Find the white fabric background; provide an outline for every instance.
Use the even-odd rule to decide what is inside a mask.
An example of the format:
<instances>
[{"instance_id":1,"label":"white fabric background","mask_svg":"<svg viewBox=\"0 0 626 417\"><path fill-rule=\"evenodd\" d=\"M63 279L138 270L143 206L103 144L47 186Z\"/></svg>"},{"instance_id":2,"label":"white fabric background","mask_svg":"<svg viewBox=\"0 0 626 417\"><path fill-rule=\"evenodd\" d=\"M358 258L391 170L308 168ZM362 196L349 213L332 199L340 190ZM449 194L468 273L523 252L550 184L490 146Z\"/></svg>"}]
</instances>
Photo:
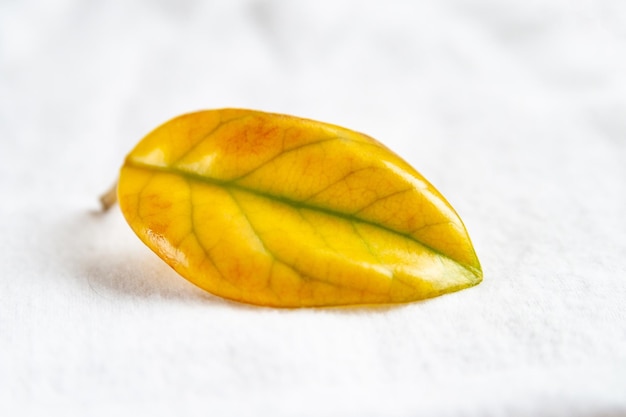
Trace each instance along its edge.
<instances>
[{"instance_id":1,"label":"white fabric background","mask_svg":"<svg viewBox=\"0 0 626 417\"><path fill-rule=\"evenodd\" d=\"M614 1L285 1L6 1L0 5L0 415L360 416L625 416L626 409L626 2ZM484 268L485 281L477 287L428 301L387 308L278 310L240 305L205 294L175 274L137 240L117 210L98 216L97 196L113 182L124 156L144 134L167 119L190 110L239 107L287 113L338 124L373 135L403 156L440 189L464 219Z\"/></svg>"}]
</instances>

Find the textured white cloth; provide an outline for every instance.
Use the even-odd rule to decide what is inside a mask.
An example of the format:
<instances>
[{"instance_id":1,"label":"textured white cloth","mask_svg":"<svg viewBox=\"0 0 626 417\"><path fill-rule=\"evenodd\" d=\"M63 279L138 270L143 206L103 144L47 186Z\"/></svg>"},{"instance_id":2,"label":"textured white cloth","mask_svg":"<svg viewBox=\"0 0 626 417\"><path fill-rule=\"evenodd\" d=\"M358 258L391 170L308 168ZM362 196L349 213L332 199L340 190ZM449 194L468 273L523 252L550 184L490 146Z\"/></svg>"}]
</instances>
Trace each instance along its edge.
<instances>
[{"instance_id":1,"label":"textured white cloth","mask_svg":"<svg viewBox=\"0 0 626 417\"><path fill-rule=\"evenodd\" d=\"M0 2L0 415L119 416L500 416L624 416L626 410L626 2L612 1L301 1L9 1ZM189 110L240 107L293 114L341 125L373 135L408 160L448 198L467 226L484 269L484 282L477 287L423 302L384 308L276 310L231 303L204 293L182 279L139 242L116 209L106 215L97 214L97 196L112 184L124 156L145 133L170 118Z\"/></svg>"}]
</instances>

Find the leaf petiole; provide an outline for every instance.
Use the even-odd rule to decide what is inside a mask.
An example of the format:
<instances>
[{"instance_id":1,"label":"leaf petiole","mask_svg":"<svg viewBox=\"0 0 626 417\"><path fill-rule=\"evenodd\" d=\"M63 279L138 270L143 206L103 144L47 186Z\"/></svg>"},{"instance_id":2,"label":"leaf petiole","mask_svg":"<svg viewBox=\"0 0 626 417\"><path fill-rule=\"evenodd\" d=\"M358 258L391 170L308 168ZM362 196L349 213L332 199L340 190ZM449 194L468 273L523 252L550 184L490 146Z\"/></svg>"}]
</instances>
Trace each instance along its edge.
<instances>
[{"instance_id":1,"label":"leaf petiole","mask_svg":"<svg viewBox=\"0 0 626 417\"><path fill-rule=\"evenodd\" d=\"M100 201L103 213L104 212L108 211L112 206L116 204L117 200L117 180L111 187L110 189L100 196Z\"/></svg>"}]
</instances>

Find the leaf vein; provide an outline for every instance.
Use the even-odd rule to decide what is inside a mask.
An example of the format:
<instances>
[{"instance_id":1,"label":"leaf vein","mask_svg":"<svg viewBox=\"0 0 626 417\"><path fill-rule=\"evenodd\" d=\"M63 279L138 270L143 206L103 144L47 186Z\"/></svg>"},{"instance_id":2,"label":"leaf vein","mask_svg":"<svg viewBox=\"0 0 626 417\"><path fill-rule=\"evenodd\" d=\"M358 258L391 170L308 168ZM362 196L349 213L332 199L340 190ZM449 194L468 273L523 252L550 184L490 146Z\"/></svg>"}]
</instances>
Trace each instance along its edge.
<instances>
[{"instance_id":1,"label":"leaf vein","mask_svg":"<svg viewBox=\"0 0 626 417\"><path fill-rule=\"evenodd\" d=\"M358 217L353 213L345 213L332 208L315 205L291 199L287 197L256 190L229 180L224 180L200 175L174 167L163 167L151 165L132 160L127 160L126 165L141 168L151 171L163 172L175 175L179 175L201 183L215 185L224 189L229 192L236 190L246 192L261 197L282 203L297 209L306 209L315 211L343 219L350 222L356 222L375 227L405 238L415 243L436 254L452 260L467 268L471 269L470 265L464 265L455 260L448 255L419 240L409 233L400 231L368 219ZM403 190L400 192L406 192L410 190Z\"/></svg>"}]
</instances>

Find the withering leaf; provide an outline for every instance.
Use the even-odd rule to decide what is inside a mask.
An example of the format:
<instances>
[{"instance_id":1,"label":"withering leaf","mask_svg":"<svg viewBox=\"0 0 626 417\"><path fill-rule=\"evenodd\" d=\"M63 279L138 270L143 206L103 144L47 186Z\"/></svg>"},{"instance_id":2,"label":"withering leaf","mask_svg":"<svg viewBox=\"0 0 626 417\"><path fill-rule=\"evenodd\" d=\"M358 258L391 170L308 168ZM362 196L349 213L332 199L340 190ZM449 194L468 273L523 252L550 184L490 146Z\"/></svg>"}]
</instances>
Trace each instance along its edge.
<instances>
[{"instance_id":1,"label":"withering leaf","mask_svg":"<svg viewBox=\"0 0 626 417\"><path fill-rule=\"evenodd\" d=\"M186 114L163 124L143 139L128 156L122 168L118 188L118 198L125 217L139 238L181 275L200 287L222 297L259 305L289 307L408 302L427 298L475 285L482 280L482 271L463 223L440 193L403 160L377 141L365 135L333 125L289 116L247 110L223 109Z\"/></svg>"}]
</instances>

